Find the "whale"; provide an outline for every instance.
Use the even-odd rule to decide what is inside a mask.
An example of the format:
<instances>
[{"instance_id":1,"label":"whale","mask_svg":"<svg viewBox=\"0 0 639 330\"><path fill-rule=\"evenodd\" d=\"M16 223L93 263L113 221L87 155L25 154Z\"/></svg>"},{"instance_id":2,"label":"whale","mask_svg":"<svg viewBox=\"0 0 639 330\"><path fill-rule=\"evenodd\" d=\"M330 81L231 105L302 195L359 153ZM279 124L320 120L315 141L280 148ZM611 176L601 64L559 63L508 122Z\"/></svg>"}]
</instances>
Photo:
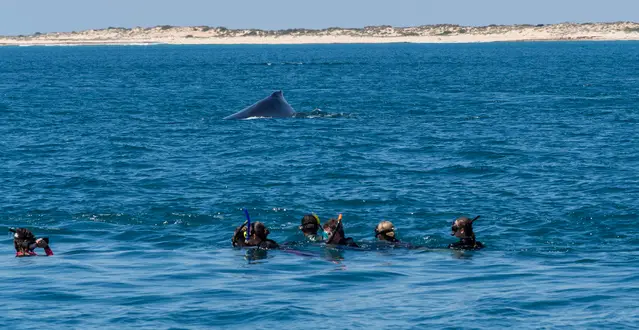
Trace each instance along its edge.
<instances>
[{"instance_id":1,"label":"whale","mask_svg":"<svg viewBox=\"0 0 639 330\"><path fill-rule=\"evenodd\" d=\"M293 117L296 113L292 107L288 104L283 95L283 91L276 91L269 96L246 108L236 113L224 118L225 120L240 119L245 119L251 117L261 117L280 118Z\"/></svg>"}]
</instances>

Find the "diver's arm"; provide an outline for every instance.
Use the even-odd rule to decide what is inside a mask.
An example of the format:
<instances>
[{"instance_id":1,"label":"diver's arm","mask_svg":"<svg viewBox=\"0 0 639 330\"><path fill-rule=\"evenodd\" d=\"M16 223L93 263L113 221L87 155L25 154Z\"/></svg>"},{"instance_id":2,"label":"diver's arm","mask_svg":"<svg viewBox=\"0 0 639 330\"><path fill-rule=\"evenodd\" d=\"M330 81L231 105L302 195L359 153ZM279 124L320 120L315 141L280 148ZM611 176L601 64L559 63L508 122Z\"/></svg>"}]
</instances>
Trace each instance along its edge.
<instances>
[{"instance_id":1,"label":"diver's arm","mask_svg":"<svg viewBox=\"0 0 639 330\"><path fill-rule=\"evenodd\" d=\"M279 246L275 241L268 239L263 241L258 244L258 248L263 249L268 249L266 250L273 249L278 249L279 247Z\"/></svg>"},{"instance_id":2,"label":"diver's arm","mask_svg":"<svg viewBox=\"0 0 639 330\"><path fill-rule=\"evenodd\" d=\"M238 240L236 240L232 242L234 247L242 247L247 246L246 242L244 240L240 239Z\"/></svg>"},{"instance_id":3,"label":"diver's arm","mask_svg":"<svg viewBox=\"0 0 639 330\"><path fill-rule=\"evenodd\" d=\"M39 247L44 249L47 256L51 256L55 254L53 252L50 248L46 240L41 238L36 240L36 242L29 245L28 246L28 251L32 251Z\"/></svg>"},{"instance_id":4,"label":"diver's arm","mask_svg":"<svg viewBox=\"0 0 639 330\"><path fill-rule=\"evenodd\" d=\"M30 251L34 250L39 247L42 248L47 248L48 246L48 245L45 240L41 239L37 239L34 243L28 245L27 247Z\"/></svg>"}]
</instances>

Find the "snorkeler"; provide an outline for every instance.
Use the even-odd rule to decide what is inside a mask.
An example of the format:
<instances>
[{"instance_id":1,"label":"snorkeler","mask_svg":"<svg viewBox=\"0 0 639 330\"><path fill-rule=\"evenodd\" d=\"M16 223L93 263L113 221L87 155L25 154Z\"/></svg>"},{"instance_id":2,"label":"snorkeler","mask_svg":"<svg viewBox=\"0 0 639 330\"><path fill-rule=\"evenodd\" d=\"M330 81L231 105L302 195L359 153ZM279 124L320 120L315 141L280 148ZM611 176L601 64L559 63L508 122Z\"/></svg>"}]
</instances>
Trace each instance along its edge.
<instances>
[{"instance_id":1,"label":"snorkeler","mask_svg":"<svg viewBox=\"0 0 639 330\"><path fill-rule=\"evenodd\" d=\"M326 240L326 244L341 245L352 247L359 247L352 238L345 238L342 221L341 222L342 216L341 213L337 219L331 219L325 223L323 227L324 231L328 234L328 238Z\"/></svg>"},{"instance_id":2,"label":"snorkeler","mask_svg":"<svg viewBox=\"0 0 639 330\"><path fill-rule=\"evenodd\" d=\"M247 226L247 221L244 224L236 229L232 241L233 247L257 247L260 249L274 249L280 247L277 243L267 237L270 232L262 222L255 222Z\"/></svg>"},{"instance_id":3,"label":"snorkeler","mask_svg":"<svg viewBox=\"0 0 639 330\"><path fill-rule=\"evenodd\" d=\"M298 229L303 233L307 240L314 242L323 241L323 236L317 233L321 228L320 221L319 217L315 214L306 214L301 220L301 224Z\"/></svg>"},{"instance_id":4,"label":"snorkeler","mask_svg":"<svg viewBox=\"0 0 639 330\"><path fill-rule=\"evenodd\" d=\"M30 230L23 228L12 229L14 228L10 229L10 231L14 233L14 245L16 252L16 257L35 256L37 255L34 250L39 247L40 248L44 248L46 255L49 256L53 255L53 253L49 246L49 239L46 237L40 238L36 238L34 234Z\"/></svg>"},{"instance_id":5,"label":"snorkeler","mask_svg":"<svg viewBox=\"0 0 639 330\"><path fill-rule=\"evenodd\" d=\"M386 241L394 243L400 242L396 237L395 228L392 222L388 221L381 221L377 226L375 230L375 235L378 240L382 241Z\"/></svg>"},{"instance_id":6,"label":"snorkeler","mask_svg":"<svg viewBox=\"0 0 639 330\"><path fill-rule=\"evenodd\" d=\"M460 217L455 220L452 225L452 229L451 236L454 236L460 239L460 241L449 245L449 249L466 250L478 250L485 247L481 242L477 241L473 229L473 222L479 218L479 215L472 220L466 217Z\"/></svg>"}]
</instances>

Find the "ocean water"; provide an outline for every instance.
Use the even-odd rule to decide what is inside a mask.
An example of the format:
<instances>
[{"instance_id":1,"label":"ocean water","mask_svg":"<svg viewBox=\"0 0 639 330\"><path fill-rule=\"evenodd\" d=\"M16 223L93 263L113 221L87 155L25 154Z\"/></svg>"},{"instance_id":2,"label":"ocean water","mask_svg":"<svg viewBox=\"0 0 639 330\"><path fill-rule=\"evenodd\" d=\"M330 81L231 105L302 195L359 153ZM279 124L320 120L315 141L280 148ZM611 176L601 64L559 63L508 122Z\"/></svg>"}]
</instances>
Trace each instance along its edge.
<instances>
[{"instance_id":1,"label":"ocean water","mask_svg":"<svg viewBox=\"0 0 639 330\"><path fill-rule=\"evenodd\" d=\"M1 328L106 329L317 328L321 329L438 328L635 328L639 323L639 42L553 42L440 45L170 46L0 47L0 228L23 226L51 239L54 257L16 258L8 232L0 245L0 324ZM297 228L304 213L315 212L324 220L343 212L346 232L364 248L337 250L311 244L262 254L231 248L230 237L243 219L243 206L272 229L270 237L281 243L301 241ZM282 90L289 103L302 115L294 119L221 120L277 90ZM487 249L465 253L446 250L453 218L480 215L474 230ZM393 220L401 239L421 247L413 250L384 248L372 243L374 226L382 219Z\"/></svg>"}]
</instances>

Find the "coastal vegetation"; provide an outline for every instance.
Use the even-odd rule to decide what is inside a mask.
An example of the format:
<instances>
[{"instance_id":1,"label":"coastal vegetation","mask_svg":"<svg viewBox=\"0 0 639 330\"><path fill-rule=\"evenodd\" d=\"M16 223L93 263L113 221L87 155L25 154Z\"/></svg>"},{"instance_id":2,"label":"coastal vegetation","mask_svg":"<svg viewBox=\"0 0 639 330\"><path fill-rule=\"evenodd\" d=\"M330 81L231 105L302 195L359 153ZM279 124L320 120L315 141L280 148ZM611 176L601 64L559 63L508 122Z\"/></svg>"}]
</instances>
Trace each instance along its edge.
<instances>
[{"instance_id":1,"label":"coastal vegetation","mask_svg":"<svg viewBox=\"0 0 639 330\"><path fill-rule=\"evenodd\" d=\"M248 42L267 43L271 40L278 43L287 42L295 43L320 42L357 42L412 42L452 42L538 40L611 40L639 38L639 23L629 22L615 22L613 23L577 23L501 25L493 24L485 26L462 26L454 24L442 24L405 27L394 27L389 25L367 26L360 28L350 28L330 27L322 29L293 28L277 30L251 29L232 29L222 26L182 26L162 25L150 27L135 27L131 28L110 26L106 28L81 31L41 33L37 32L31 35L8 36L0 37L0 44L74 43L215 43L219 42L231 43L230 39L241 43Z\"/></svg>"}]
</instances>

